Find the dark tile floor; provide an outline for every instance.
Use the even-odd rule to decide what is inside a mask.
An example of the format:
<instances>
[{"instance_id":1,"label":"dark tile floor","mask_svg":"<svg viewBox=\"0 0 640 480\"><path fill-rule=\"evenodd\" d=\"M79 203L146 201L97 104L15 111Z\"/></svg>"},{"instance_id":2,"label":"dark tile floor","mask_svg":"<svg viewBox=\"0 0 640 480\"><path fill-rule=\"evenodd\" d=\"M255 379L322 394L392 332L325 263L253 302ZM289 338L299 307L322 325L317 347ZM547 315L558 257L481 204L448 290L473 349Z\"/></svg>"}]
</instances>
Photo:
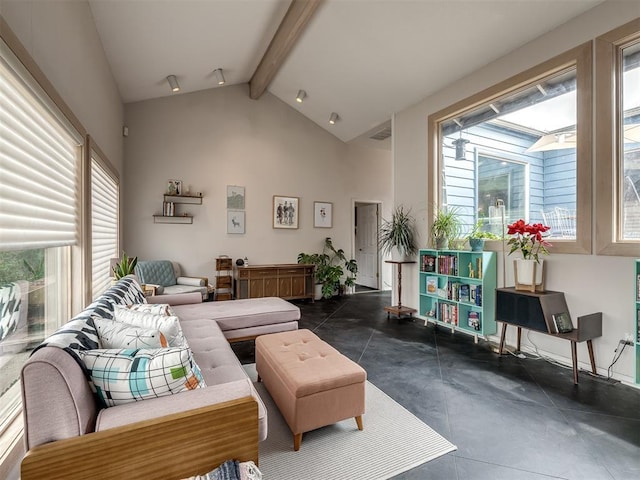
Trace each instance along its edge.
<instances>
[{"instance_id":1,"label":"dark tile floor","mask_svg":"<svg viewBox=\"0 0 640 480\"><path fill-rule=\"evenodd\" d=\"M513 479L524 480L561 479L584 480L640 480L640 390L617 383L610 383L581 374L579 386L573 386L571 371L534 358L520 359L510 355L501 357L492 352L486 342L474 343L471 337L432 326L424 327L422 321L388 319L382 307L390 304L390 294L386 292L371 292L300 305L302 313L300 328L308 328L367 370L369 380L457 446L458 450L396 477L400 479L492 480ZM235 344L234 349L244 363L254 362L254 348L251 342Z\"/></svg>"}]
</instances>

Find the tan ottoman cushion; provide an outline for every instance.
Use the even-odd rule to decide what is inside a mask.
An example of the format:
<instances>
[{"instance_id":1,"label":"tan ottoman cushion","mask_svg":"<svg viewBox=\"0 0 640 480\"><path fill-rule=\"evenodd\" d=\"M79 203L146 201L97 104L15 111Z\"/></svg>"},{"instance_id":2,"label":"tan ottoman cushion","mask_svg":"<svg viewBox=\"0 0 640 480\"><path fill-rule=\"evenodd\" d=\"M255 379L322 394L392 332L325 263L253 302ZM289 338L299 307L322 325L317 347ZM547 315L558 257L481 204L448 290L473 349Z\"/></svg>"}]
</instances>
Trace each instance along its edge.
<instances>
[{"instance_id":1,"label":"tan ottoman cushion","mask_svg":"<svg viewBox=\"0 0 640 480\"><path fill-rule=\"evenodd\" d=\"M365 411L364 384L366 377L366 371L354 362L320 339L310 331L305 329L261 336L256 339L256 368L259 376L274 400L294 435L335 423L350 417L360 417Z\"/></svg>"}]
</instances>

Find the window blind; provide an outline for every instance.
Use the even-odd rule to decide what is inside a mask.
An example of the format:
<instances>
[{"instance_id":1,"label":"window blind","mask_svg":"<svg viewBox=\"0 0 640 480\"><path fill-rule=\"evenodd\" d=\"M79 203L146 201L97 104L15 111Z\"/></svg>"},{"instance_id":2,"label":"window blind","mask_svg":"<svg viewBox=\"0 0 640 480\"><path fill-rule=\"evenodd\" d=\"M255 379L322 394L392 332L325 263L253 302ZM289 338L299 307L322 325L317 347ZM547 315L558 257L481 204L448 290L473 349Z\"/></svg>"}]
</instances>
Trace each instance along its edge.
<instances>
[{"instance_id":1,"label":"window blind","mask_svg":"<svg viewBox=\"0 0 640 480\"><path fill-rule=\"evenodd\" d=\"M92 155L91 164L92 246L92 298L94 299L104 292L110 285L111 278L110 259L118 256L119 190L118 182L110 175Z\"/></svg>"},{"instance_id":2,"label":"window blind","mask_svg":"<svg viewBox=\"0 0 640 480\"><path fill-rule=\"evenodd\" d=\"M60 120L63 116L50 100L43 102L44 93L3 42L0 46L0 250L18 250L53 247L77 244L79 224L78 201L79 161L81 152L82 138L67 122Z\"/></svg>"}]
</instances>

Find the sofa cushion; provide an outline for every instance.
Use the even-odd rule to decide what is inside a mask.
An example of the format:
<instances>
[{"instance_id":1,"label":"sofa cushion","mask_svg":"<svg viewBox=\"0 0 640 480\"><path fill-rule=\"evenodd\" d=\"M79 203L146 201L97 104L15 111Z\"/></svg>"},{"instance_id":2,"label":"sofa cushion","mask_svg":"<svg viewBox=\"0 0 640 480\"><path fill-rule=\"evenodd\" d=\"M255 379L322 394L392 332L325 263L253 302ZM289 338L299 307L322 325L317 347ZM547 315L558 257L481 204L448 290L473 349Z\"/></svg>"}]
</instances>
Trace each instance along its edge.
<instances>
[{"instance_id":1,"label":"sofa cushion","mask_svg":"<svg viewBox=\"0 0 640 480\"><path fill-rule=\"evenodd\" d=\"M162 295L168 295L185 294L195 292L199 293L203 297L207 295L207 286L199 287L201 286L194 286L177 284L170 286L164 287Z\"/></svg>"},{"instance_id":2,"label":"sofa cushion","mask_svg":"<svg viewBox=\"0 0 640 480\"><path fill-rule=\"evenodd\" d=\"M137 348L155 348L168 347L166 338L159 330L146 328L124 323L109 319L94 319L100 342L101 349L124 348L130 349Z\"/></svg>"},{"instance_id":3,"label":"sofa cushion","mask_svg":"<svg viewBox=\"0 0 640 480\"><path fill-rule=\"evenodd\" d=\"M115 320L121 322L150 329L156 329L163 333L170 347L189 347L183 333L178 317L134 311L129 309L125 306L116 306L115 313Z\"/></svg>"},{"instance_id":4,"label":"sofa cushion","mask_svg":"<svg viewBox=\"0 0 640 480\"><path fill-rule=\"evenodd\" d=\"M97 394L104 406L108 407L153 398L170 395L206 386L199 370L192 357L191 351L187 348L161 348L159 349L100 349L80 352L80 357L84 361Z\"/></svg>"},{"instance_id":5,"label":"sofa cushion","mask_svg":"<svg viewBox=\"0 0 640 480\"><path fill-rule=\"evenodd\" d=\"M205 388L183 392L179 395L170 396L122 405L102 410L98 414L95 428L96 432L140 421L156 418L188 410L245 397L252 396L258 404L259 441L266 439L268 430L267 419L267 410L251 382L245 375L243 379L218 385L209 385Z\"/></svg>"},{"instance_id":6,"label":"sofa cushion","mask_svg":"<svg viewBox=\"0 0 640 480\"><path fill-rule=\"evenodd\" d=\"M170 261L162 260L156 260L152 261L139 261L135 269L136 274L139 278L142 284L157 284L165 287L177 284L176 283L176 277L173 265Z\"/></svg>"}]
</instances>

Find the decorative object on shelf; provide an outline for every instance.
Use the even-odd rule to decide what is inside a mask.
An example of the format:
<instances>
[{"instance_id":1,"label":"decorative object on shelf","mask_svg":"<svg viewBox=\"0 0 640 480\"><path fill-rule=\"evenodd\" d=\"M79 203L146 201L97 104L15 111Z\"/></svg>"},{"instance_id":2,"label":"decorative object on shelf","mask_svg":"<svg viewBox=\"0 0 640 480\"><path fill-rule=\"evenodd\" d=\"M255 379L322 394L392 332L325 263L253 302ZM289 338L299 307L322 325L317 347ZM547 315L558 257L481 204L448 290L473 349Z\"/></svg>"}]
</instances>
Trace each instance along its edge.
<instances>
[{"instance_id":1,"label":"decorative object on shelf","mask_svg":"<svg viewBox=\"0 0 640 480\"><path fill-rule=\"evenodd\" d=\"M235 210L227 210L227 234L245 234L245 211Z\"/></svg>"},{"instance_id":2,"label":"decorative object on shelf","mask_svg":"<svg viewBox=\"0 0 640 480\"><path fill-rule=\"evenodd\" d=\"M324 297L328 298L332 297L335 291L340 289L340 282L346 270L349 274L344 281L344 285L349 288L354 287L358 269L355 258L347 260L343 249L337 249L333 246L331 238L326 237L322 253L316 253L312 254L300 253L297 258L298 264L310 264L315 266L315 275L316 285L319 285L320 294L316 295L317 299Z\"/></svg>"},{"instance_id":3,"label":"decorative object on shelf","mask_svg":"<svg viewBox=\"0 0 640 480\"><path fill-rule=\"evenodd\" d=\"M167 188L167 192L165 192L169 195L182 195L182 182L181 180L169 179L168 181Z\"/></svg>"},{"instance_id":4,"label":"decorative object on shelf","mask_svg":"<svg viewBox=\"0 0 640 480\"><path fill-rule=\"evenodd\" d=\"M282 196L274 195L273 198L273 210L272 212L273 228L288 229L298 229L299 209L299 197Z\"/></svg>"},{"instance_id":5,"label":"decorative object on shelf","mask_svg":"<svg viewBox=\"0 0 640 480\"><path fill-rule=\"evenodd\" d=\"M550 227L539 223L529 224L521 219L507 226L508 230L507 234L511 236L507 244L511 246L509 255L520 250L523 258L514 260L514 278L516 290L524 290L533 292L538 291L544 291L545 270L544 265L544 261L538 257L543 254L548 255L547 247L552 245L544 239L543 233L550 231Z\"/></svg>"},{"instance_id":6,"label":"decorative object on shelf","mask_svg":"<svg viewBox=\"0 0 640 480\"><path fill-rule=\"evenodd\" d=\"M454 243L460 234L461 226L461 222L458 215L458 209L455 207L445 207L438 207L436 213L434 220L431 227L431 235L433 243L436 249L442 249L447 248L450 244Z\"/></svg>"},{"instance_id":7,"label":"decorative object on shelf","mask_svg":"<svg viewBox=\"0 0 640 480\"><path fill-rule=\"evenodd\" d=\"M239 267L244 265L244 260L240 258L236 260L236 265L239 266Z\"/></svg>"},{"instance_id":8,"label":"decorative object on shelf","mask_svg":"<svg viewBox=\"0 0 640 480\"><path fill-rule=\"evenodd\" d=\"M314 202L314 228L332 228L332 210L333 204L330 202Z\"/></svg>"},{"instance_id":9,"label":"decorative object on shelf","mask_svg":"<svg viewBox=\"0 0 640 480\"><path fill-rule=\"evenodd\" d=\"M415 218L410 214L411 210L405 210L403 205L399 205L393 210L391 220L383 220L382 224L379 231L379 246L384 253L391 253L393 261L407 261L416 254L418 250L416 242L417 238L415 223Z\"/></svg>"},{"instance_id":10,"label":"decorative object on shelf","mask_svg":"<svg viewBox=\"0 0 640 480\"><path fill-rule=\"evenodd\" d=\"M245 187L243 186L227 185L227 209L240 210L245 210Z\"/></svg>"},{"instance_id":11,"label":"decorative object on shelf","mask_svg":"<svg viewBox=\"0 0 640 480\"><path fill-rule=\"evenodd\" d=\"M478 220L474 225L471 231L467 237L472 252L479 252L483 251L485 240L499 240L500 237L490 232L482 231L483 223L484 223L482 219L478 219Z\"/></svg>"},{"instance_id":12,"label":"decorative object on shelf","mask_svg":"<svg viewBox=\"0 0 640 480\"><path fill-rule=\"evenodd\" d=\"M247 267L249 266L249 262L248 257L245 256L243 260L243 264L246 268Z\"/></svg>"},{"instance_id":13,"label":"decorative object on shelf","mask_svg":"<svg viewBox=\"0 0 640 480\"><path fill-rule=\"evenodd\" d=\"M112 270L114 274L116 281L128 275L133 274L138 261L137 257L128 257L126 253L123 252L122 258L112 266Z\"/></svg>"}]
</instances>

